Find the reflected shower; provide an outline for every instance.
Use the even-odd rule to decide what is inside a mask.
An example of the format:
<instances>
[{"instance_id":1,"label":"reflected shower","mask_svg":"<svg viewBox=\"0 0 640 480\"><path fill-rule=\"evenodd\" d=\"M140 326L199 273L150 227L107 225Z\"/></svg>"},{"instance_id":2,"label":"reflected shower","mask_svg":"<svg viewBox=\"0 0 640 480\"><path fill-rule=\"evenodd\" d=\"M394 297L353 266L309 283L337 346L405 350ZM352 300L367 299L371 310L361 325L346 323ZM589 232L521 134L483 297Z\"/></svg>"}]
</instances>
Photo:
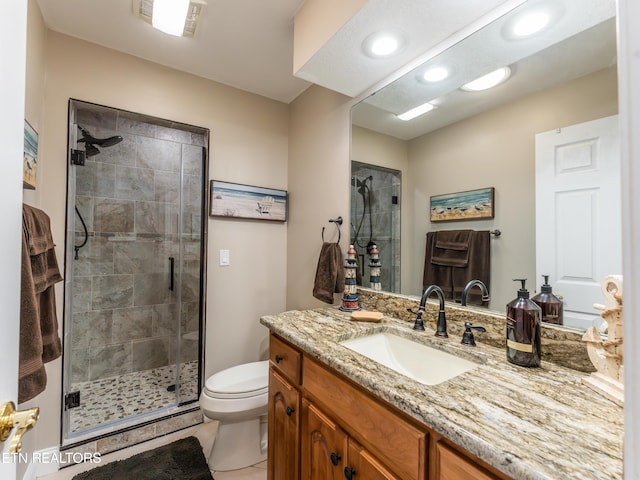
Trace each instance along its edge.
<instances>
[{"instance_id":1,"label":"reflected shower","mask_svg":"<svg viewBox=\"0 0 640 480\"><path fill-rule=\"evenodd\" d=\"M357 227L352 223L352 228L354 231L354 239L352 243L360 247L365 247L359 243L358 239L364 220L368 212L369 220L369 240L366 246L366 252L370 253L372 247L375 243L373 240L373 228L371 206L371 187L373 176L371 175L361 180L354 176L351 179L351 185L356 188L357 193L362 196L363 202L362 214Z\"/></svg>"},{"instance_id":2,"label":"reflected shower","mask_svg":"<svg viewBox=\"0 0 640 480\"><path fill-rule=\"evenodd\" d=\"M87 157L96 156L101 151L96 147L110 147L119 143L123 140L122 136L117 135L105 138L97 138L92 135L85 129L82 126L78 125L78 127L84 136L77 141L77 143L85 143L85 153Z\"/></svg>"}]
</instances>

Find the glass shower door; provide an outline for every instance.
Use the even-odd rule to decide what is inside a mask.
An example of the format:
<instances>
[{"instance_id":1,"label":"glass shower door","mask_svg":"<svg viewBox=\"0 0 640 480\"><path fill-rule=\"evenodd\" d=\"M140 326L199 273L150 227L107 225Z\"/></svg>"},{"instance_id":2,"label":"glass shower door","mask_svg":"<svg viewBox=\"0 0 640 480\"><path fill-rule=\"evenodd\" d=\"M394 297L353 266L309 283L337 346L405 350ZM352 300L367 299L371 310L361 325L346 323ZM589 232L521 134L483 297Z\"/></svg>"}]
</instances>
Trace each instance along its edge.
<instances>
[{"instance_id":1,"label":"glass shower door","mask_svg":"<svg viewBox=\"0 0 640 480\"><path fill-rule=\"evenodd\" d=\"M185 403L197 401L199 386L199 355L203 277L202 261L203 151L204 136L170 128L147 117L76 101L75 119L72 126L76 149L84 152L84 165L70 165L68 223L74 245L67 249L67 283L65 294L65 408L63 424L63 442L142 421ZM95 139L115 138L123 140L91 144Z\"/></svg>"}]
</instances>

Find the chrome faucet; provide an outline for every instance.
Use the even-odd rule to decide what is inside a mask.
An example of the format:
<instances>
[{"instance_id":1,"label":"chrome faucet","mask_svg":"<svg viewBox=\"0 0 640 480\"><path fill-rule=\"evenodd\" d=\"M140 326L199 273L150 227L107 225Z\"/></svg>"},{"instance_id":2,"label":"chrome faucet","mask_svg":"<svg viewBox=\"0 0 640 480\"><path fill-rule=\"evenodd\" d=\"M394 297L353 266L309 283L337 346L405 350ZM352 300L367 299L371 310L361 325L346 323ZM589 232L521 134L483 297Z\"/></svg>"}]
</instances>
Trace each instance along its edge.
<instances>
[{"instance_id":1,"label":"chrome faucet","mask_svg":"<svg viewBox=\"0 0 640 480\"><path fill-rule=\"evenodd\" d=\"M477 286L481 289L482 295L482 302L488 302L490 299L488 290L485 284L480 280L475 279L468 282L464 289L462 293L461 302L461 306L467 306L467 298L468 294L472 287Z\"/></svg>"},{"instance_id":2,"label":"chrome faucet","mask_svg":"<svg viewBox=\"0 0 640 480\"><path fill-rule=\"evenodd\" d=\"M445 314L445 302L444 293L441 288L436 285L430 285L424 292L421 299L419 308L416 312L416 318L413 330L425 330L422 315L426 308L426 303L429 296L435 291L439 299L439 312L437 321L436 336L441 337L448 337Z\"/></svg>"}]
</instances>

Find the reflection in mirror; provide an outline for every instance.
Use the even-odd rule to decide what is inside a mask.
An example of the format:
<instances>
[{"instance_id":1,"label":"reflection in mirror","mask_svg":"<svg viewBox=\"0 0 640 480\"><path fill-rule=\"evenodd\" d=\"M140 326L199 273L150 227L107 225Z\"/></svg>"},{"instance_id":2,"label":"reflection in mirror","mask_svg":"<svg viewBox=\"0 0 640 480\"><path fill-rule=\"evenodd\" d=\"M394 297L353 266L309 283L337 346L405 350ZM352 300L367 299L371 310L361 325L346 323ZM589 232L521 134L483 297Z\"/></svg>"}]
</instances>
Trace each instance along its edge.
<instances>
[{"instance_id":1,"label":"reflection in mirror","mask_svg":"<svg viewBox=\"0 0 640 480\"><path fill-rule=\"evenodd\" d=\"M537 272L536 263L536 236L544 236L557 215L554 211L543 212L536 226L536 210L546 203L536 198L536 136L545 132L570 131L569 127L616 115L618 111L617 90L615 0L560 1L528 0L518 7L362 101L352 109L352 165L363 164L397 170L402 176L400 199L400 266L396 273L398 280L383 286L384 290L416 296L421 294L426 236L429 231L462 229L501 230L503 235L491 240L490 308L504 314L505 305L517 295L512 278L527 278L531 295L540 290L544 275L548 275L555 294L562 297L568 310L576 303L572 285L584 284L599 285L604 275L621 272L620 258L601 265L589 258L577 263L590 266L579 272L568 272L566 259L556 251L547 253L555 260ZM495 215L493 219L431 223L429 217L430 196L495 187ZM596 221L604 215L593 210L593 218L585 218L594 233L594 237L575 246L586 255L597 254L606 240L618 246L620 232L613 228L601 228ZM542 12L545 6L551 6L546 23L538 33L520 37L512 33L512 28L526 11ZM502 66L510 67L510 77L492 89L472 92L461 89L463 85ZM583 168L584 156L599 151L599 146L572 150L564 159L572 158L576 170ZM437 107L429 112L408 121L399 120L398 115L427 102ZM599 322L596 310L564 323L582 328ZM433 73L435 68L447 68L447 75L438 82L425 81L424 72ZM607 163L618 159L599 159L595 169L616 170ZM352 204L352 222L360 217L353 212L363 208ZM601 301L600 296L588 300L588 306ZM620 217L615 208L607 215ZM381 259L390 256L380 249ZM594 204L602 201L595 193ZM352 193L352 201L360 199Z\"/></svg>"},{"instance_id":2,"label":"reflection in mirror","mask_svg":"<svg viewBox=\"0 0 640 480\"><path fill-rule=\"evenodd\" d=\"M358 263L362 280L359 284L367 287L371 286L370 277L371 270L370 265L372 260L370 254L374 245L380 253L376 265L380 263L380 282L382 290L398 292L400 287L400 202L401 180L400 171L356 162L351 163L351 243L358 253Z\"/></svg>"}]
</instances>

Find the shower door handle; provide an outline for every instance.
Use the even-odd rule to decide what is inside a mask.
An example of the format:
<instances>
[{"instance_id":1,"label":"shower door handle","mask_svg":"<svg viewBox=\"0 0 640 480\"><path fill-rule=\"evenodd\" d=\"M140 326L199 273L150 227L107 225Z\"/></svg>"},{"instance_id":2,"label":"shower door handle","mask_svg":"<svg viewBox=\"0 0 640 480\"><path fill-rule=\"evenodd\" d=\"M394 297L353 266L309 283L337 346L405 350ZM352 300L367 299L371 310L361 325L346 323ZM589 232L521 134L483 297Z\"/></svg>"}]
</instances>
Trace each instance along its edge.
<instances>
[{"instance_id":1,"label":"shower door handle","mask_svg":"<svg viewBox=\"0 0 640 480\"><path fill-rule=\"evenodd\" d=\"M172 291L174 290L174 273L175 261L174 257L169 257L169 273L170 277L169 282L169 290Z\"/></svg>"}]
</instances>

